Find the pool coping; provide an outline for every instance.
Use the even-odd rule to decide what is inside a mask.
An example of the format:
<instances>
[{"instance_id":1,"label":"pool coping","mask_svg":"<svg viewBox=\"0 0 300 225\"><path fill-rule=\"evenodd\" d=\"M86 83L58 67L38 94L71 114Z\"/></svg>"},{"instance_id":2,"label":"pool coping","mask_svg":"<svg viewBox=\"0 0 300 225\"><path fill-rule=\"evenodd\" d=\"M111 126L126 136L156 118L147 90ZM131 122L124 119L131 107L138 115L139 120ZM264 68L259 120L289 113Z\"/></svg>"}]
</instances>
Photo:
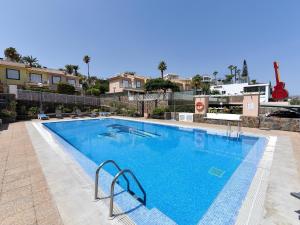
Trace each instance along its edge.
<instances>
[{"instance_id":1,"label":"pool coping","mask_svg":"<svg viewBox=\"0 0 300 225\"><path fill-rule=\"evenodd\" d=\"M276 144L276 140L274 146L267 146L260 161L257 170L249 188L246 195L245 200L242 204L235 224L242 224L246 225L245 222L245 216L248 215L247 221L250 221L249 217L253 214L253 205L256 200L258 195L263 195L264 197L267 189L262 188L260 181L262 177L262 172L266 178L267 176L272 164L272 160L275 146ZM121 119L125 120L148 123L163 125L168 126L172 126L192 129L196 129L210 132L213 134L217 134L224 135L226 131L217 130L213 128L202 128L198 126L191 124L182 125L184 124L170 124L164 123L157 121L151 121L129 118L111 117L107 117L110 118ZM271 137L277 139L273 136L263 135L259 135L247 132L242 133L248 136L261 137L269 138ZM56 122L77 121L73 119L68 119L70 120L66 120L46 121L49 122ZM101 118L86 118L84 119L76 119L79 120L97 120ZM261 206L261 210L255 210L258 211L263 211L263 203ZM259 167L261 169L266 171L260 171ZM269 151L266 151L267 147ZM240 223L241 220L244 223ZM41 122L46 122L45 120Z\"/></svg>"}]
</instances>

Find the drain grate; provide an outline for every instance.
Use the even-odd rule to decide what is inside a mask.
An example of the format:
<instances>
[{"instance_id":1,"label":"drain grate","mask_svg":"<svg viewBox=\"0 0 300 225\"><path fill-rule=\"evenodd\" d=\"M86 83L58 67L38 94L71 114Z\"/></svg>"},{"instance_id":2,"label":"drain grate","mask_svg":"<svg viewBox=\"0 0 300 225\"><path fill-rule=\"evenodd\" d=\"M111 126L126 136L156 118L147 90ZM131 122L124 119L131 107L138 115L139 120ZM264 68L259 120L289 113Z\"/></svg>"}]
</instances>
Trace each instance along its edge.
<instances>
[{"instance_id":1,"label":"drain grate","mask_svg":"<svg viewBox=\"0 0 300 225\"><path fill-rule=\"evenodd\" d=\"M219 178L220 178L224 175L225 171L215 167L211 167L208 172L210 175L215 176Z\"/></svg>"}]
</instances>

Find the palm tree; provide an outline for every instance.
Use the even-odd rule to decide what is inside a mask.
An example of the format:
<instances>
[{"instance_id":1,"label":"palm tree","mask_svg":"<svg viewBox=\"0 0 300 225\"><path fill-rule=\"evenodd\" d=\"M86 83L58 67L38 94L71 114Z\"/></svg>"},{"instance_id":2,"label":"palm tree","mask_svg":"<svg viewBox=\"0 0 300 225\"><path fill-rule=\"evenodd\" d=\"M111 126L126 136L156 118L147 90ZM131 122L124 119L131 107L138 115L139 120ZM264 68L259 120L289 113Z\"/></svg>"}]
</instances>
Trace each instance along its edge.
<instances>
[{"instance_id":1,"label":"palm tree","mask_svg":"<svg viewBox=\"0 0 300 225\"><path fill-rule=\"evenodd\" d=\"M201 75L198 74L196 75L192 78L192 85L196 90L200 88L202 83L202 79L203 79Z\"/></svg>"},{"instance_id":2,"label":"palm tree","mask_svg":"<svg viewBox=\"0 0 300 225\"><path fill-rule=\"evenodd\" d=\"M90 57L88 55L85 55L83 58L84 63L86 63L88 67L88 80L90 77L89 71L89 67Z\"/></svg>"},{"instance_id":3,"label":"palm tree","mask_svg":"<svg viewBox=\"0 0 300 225\"><path fill-rule=\"evenodd\" d=\"M237 78L237 66L233 66L234 74L235 82L236 84Z\"/></svg>"},{"instance_id":4,"label":"palm tree","mask_svg":"<svg viewBox=\"0 0 300 225\"><path fill-rule=\"evenodd\" d=\"M79 66L77 65L73 65L73 66L74 73L77 77L78 75Z\"/></svg>"},{"instance_id":5,"label":"palm tree","mask_svg":"<svg viewBox=\"0 0 300 225\"><path fill-rule=\"evenodd\" d=\"M229 65L228 68L230 71L230 75L233 75L234 65Z\"/></svg>"},{"instance_id":6,"label":"palm tree","mask_svg":"<svg viewBox=\"0 0 300 225\"><path fill-rule=\"evenodd\" d=\"M32 56L25 56L22 58L24 62L30 66L30 67L38 65L38 63L36 62L38 62L37 58L36 58Z\"/></svg>"},{"instance_id":7,"label":"palm tree","mask_svg":"<svg viewBox=\"0 0 300 225\"><path fill-rule=\"evenodd\" d=\"M215 84L217 80L217 77L218 71L214 71L213 73Z\"/></svg>"},{"instance_id":8,"label":"palm tree","mask_svg":"<svg viewBox=\"0 0 300 225\"><path fill-rule=\"evenodd\" d=\"M159 64L158 66L158 70L162 71L161 72L161 77L163 80L164 75L164 71L167 70L167 66L165 62L165 61L162 60Z\"/></svg>"},{"instance_id":9,"label":"palm tree","mask_svg":"<svg viewBox=\"0 0 300 225\"><path fill-rule=\"evenodd\" d=\"M73 74L74 70L73 65L69 64L68 64L66 65L65 66L65 70L67 73L68 74Z\"/></svg>"},{"instance_id":10,"label":"palm tree","mask_svg":"<svg viewBox=\"0 0 300 225\"><path fill-rule=\"evenodd\" d=\"M8 47L10 48L6 48L4 51L4 54L6 58L12 61L18 62L20 61L22 57L21 56L17 51L15 48L11 47Z\"/></svg>"}]
</instances>

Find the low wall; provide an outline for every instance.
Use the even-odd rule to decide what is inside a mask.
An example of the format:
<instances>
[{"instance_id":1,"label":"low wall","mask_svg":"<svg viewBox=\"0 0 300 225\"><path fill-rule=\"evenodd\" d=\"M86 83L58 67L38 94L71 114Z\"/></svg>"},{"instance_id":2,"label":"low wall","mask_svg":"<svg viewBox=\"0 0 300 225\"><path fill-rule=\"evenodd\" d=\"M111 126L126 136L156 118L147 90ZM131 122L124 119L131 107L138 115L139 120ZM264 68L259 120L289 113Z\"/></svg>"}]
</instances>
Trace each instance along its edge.
<instances>
[{"instance_id":1,"label":"low wall","mask_svg":"<svg viewBox=\"0 0 300 225\"><path fill-rule=\"evenodd\" d=\"M300 119L294 118L286 118L266 117L262 116L256 117L249 117L241 116L242 121L241 124L242 127L259 128L265 128L275 130L282 130L287 131L300 132ZM204 119L205 115L194 114L194 122L203 123L222 125L227 125L227 122L222 120ZM232 122L233 125L237 125L237 122Z\"/></svg>"},{"instance_id":2,"label":"low wall","mask_svg":"<svg viewBox=\"0 0 300 225\"><path fill-rule=\"evenodd\" d=\"M260 128L268 128L274 130L280 130L289 131L300 132L300 119L298 118L285 118L267 117L261 116L259 117L260 121Z\"/></svg>"}]
</instances>

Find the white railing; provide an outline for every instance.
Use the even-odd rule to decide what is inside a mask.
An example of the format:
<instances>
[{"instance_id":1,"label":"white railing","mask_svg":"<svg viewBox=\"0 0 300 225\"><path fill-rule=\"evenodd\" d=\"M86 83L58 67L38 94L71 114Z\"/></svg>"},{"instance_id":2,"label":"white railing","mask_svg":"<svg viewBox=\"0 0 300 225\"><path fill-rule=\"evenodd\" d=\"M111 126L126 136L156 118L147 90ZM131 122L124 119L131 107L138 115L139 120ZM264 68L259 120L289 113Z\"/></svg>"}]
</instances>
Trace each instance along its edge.
<instances>
[{"instance_id":1,"label":"white railing","mask_svg":"<svg viewBox=\"0 0 300 225\"><path fill-rule=\"evenodd\" d=\"M50 102L54 103L71 104L94 105L96 106L101 105L101 103L100 98L96 97L83 96L71 95L53 93L45 92L41 92L25 90L18 89L16 97L17 99L18 100L35 101Z\"/></svg>"}]
</instances>

